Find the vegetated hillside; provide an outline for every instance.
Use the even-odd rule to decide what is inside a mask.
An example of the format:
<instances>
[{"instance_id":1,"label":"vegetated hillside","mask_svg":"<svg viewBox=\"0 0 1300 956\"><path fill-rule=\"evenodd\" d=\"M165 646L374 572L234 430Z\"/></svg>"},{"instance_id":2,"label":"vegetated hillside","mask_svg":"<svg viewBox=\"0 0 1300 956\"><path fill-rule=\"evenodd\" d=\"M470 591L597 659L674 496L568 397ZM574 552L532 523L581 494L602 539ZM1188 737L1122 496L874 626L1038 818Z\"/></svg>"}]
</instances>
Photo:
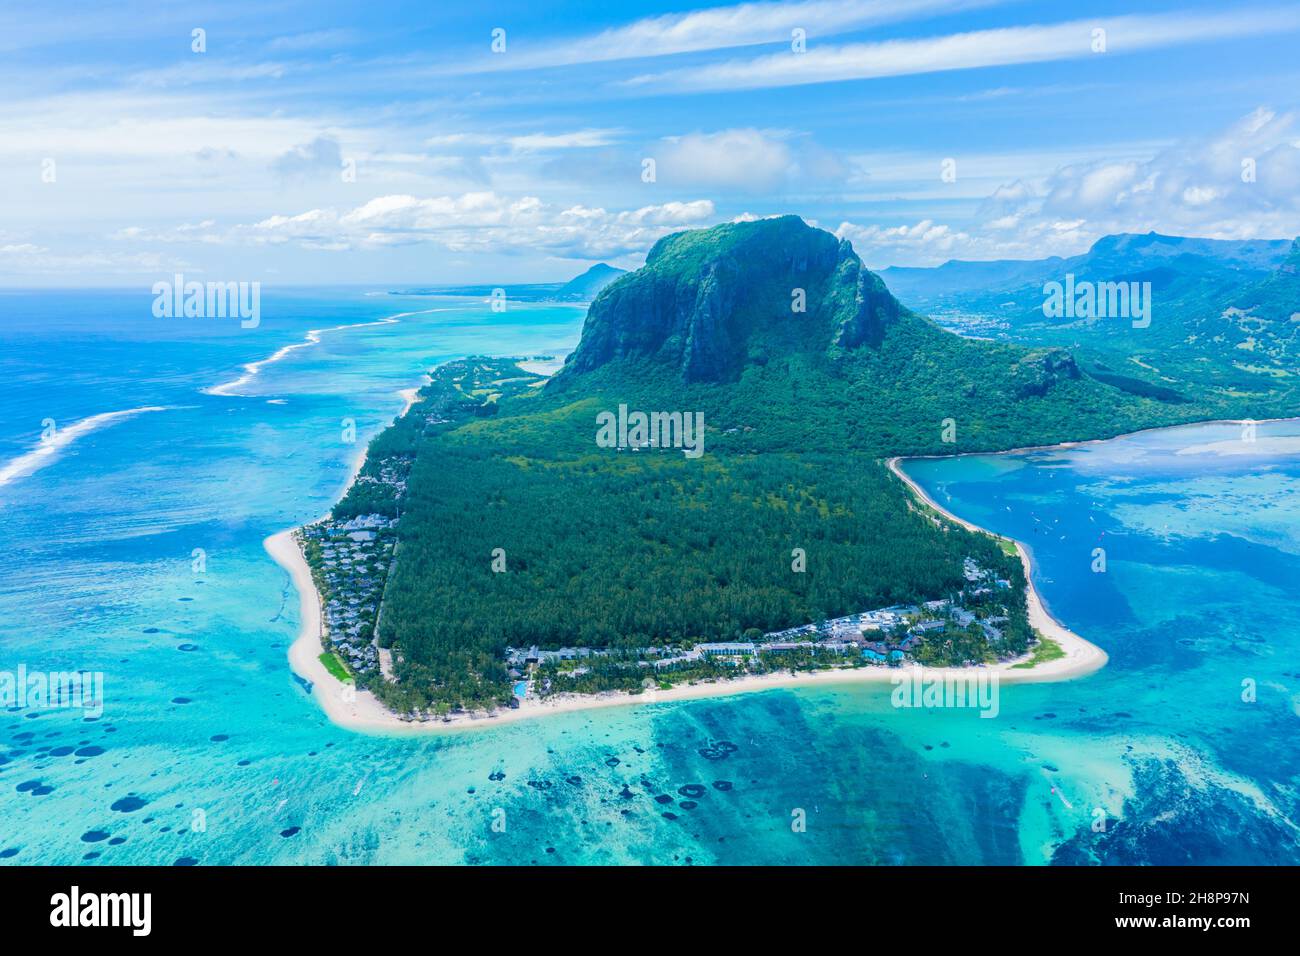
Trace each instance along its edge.
<instances>
[{"instance_id":1,"label":"vegetated hillside","mask_svg":"<svg viewBox=\"0 0 1300 956\"><path fill-rule=\"evenodd\" d=\"M1244 398L1258 417L1292 414L1300 405L1300 382L1296 377L1300 306L1296 244L1283 240L1228 241L1166 236L1153 234L1104 236L1084 255L1027 262L952 262L936 269L885 269L907 302L932 310L949 327L1020 344L1071 349L1081 367L1103 382L1168 401L1188 401L1224 414ZM1150 322L1138 328L1125 317L1047 317L1043 311L1045 282L1064 282L1068 274L1078 283L1140 283L1150 289Z\"/></svg>"}]
</instances>

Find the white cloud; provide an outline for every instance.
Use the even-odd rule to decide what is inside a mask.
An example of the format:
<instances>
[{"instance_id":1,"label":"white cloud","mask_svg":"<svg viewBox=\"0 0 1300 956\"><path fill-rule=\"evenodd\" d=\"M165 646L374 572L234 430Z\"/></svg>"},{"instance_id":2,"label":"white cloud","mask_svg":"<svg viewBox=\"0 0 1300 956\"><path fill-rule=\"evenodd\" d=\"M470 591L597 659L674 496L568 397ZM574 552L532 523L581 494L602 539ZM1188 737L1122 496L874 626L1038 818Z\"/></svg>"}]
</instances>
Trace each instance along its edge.
<instances>
[{"instance_id":1,"label":"white cloud","mask_svg":"<svg viewBox=\"0 0 1300 956\"><path fill-rule=\"evenodd\" d=\"M669 186L684 185L697 185L756 190L773 189L780 185L791 171L794 161L790 147L783 141L755 129L731 129L709 134L695 133L668 139L654 150L658 180Z\"/></svg>"},{"instance_id":2,"label":"white cloud","mask_svg":"<svg viewBox=\"0 0 1300 956\"><path fill-rule=\"evenodd\" d=\"M512 148L520 151L580 148L591 148L609 145L615 141L618 130L585 129L578 131L560 134L536 133L510 137L506 140Z\"/></svg>"},{"instance_id":3,"label":"white cloud","mask_svg":"<svg viewBox=\"0 0 1300 956\"><path fill-rule=\"evenodd\" d=\"M858 225L845 221L835 230L835 235L842 239L848 239L869 267L879 267L896 263L921 264L936 264L952 258L960 258L970 254L975 247L973 238L963 231L926 219L911 225L888 226L874 225Z\"/></svg>"},{"instance_id":4,"label":"white cloud","mask_svg":"<svg viewBox=\"0 0 1300 956\"><path fill-rule=\"evenodd\" d=\"M212 103L201 97L107 93L85 93L0 105L0 158L16 158L77 156L78 161L132 159L155 165L178 158L190 158L202 153L236 155L267 162L322 135L337 139L340 133L317 120L275 115L212 115Z\"/></svg>"},{"instance_id":5,"label":"white cloud","mask_svg":"<svg viewBox=\"0 0 1300 956\"><path fill-rule=\"evenodd\" d=\"M460 132L435 135L424 140L426 145L443 148L472 147L505 147L520 152L568 149L584 149L607 146L616 142L622 131L616 129L587 128L579 130L557 133L538 132L512 135L481 132Z\"/></svg>"},{"instance_id":6,"label":"white cloud","mask_svg":"<svg viewBox=\"0 0 1300 956\"><path fill-rule=\"evenodd\" d=\"M795 183L803 191L818 184L842 184L848 177L848 166L837 154L818 145L810 137L785 131L739 128L707 133L698 132L666 138L648 148L648 155L656 160L656 181L667 186L696 186L748 192L773 192Z\"/></svg>"},{"instance_id":7,"label":"white cloud","mask_svg":"<svg viewBox=\"0 0 1300 956\"><path fill-rule=\"evenodd\" d=\"M791 51L637 76L626 83L651 90L690 91L755 89L874 78L1098 56L1110 56L1187 43L1290 32L1300 28L1300 11L1256 10L1214 15L1177 14L1115 17L976 31L928 38L839 45L811 44L803 55ZM1094 30L1105 30L1105 52L1096 52Z\"/></svg>"},{"instance_id":8,"label":"white cloud","mask_svg":"<svg viewBox=\"0 0 1300 956\"><path fill-rule=\"evenodd\" d=\"M342 153L338 140L327 136L320 136L307 143L298 145L276 157L271 166L274 173L282 179L288 181L299 181L322 176L338 176L342 168Z\"/></svg>"},{"instance_id":9,"label":"white cloud","mask_svg":"<svg viewBox=\"0 0 1300 956\"><path fill-rule=\"evenodd\" d=\"M566 42L530 50L525 46L508 46L507 55L495 55L454 70L471 72L528 69L653 57L773 43L791 43L793 29L803 29L808 37L814 38L883 23L918 19L934 14L996 5L1006 0L806 0L802 2L754 2L644 18L623 26Z\"/></svg>"},{"instance_id":10,"label":"white cloud","mask_svg":"<svg viewBox=\"0 0 1300 956\"><path fill-rule=\"evenodd\" d=\"M1097 161L1062 166L1038 181L1016 180L999 186L980 205L971 222L959 227L924 220L911 225L865 225L843 222L836 233L850 239L869 265L907 264L934 265L952 258L1038 258L1081 253L1099 237L1113 233L1155 231L1170 234L1232 239L1293 237L1300 233L1300 141L1294 133L1295 114L1279 115L1262 106L1214 138L1167 147L1144 161Z\"/></svg>"},{"instance_id":11,"label":"white cloud","mask_svg":"<svg viewBox=\"0 0 1300 956\"><path fill-rule=\"evenodd\" d=\"M211 221L164 232L134 228L120 231L113 238L126 241L209 242L261 245L295 244L310 249L337 250L429 243L457 252L538 253L567 258L607 258L644 253L655 240L670 232L711 223L715 215L712 201L670 202L614 212L582 205L558 206L527 195L512 199L488 190L452 196L420 197L399 194L378 197L347 211L321 207L293 215L276 215L221 231Z\"/></svg>"},{"instance_id":12,"label":"white cloud","mask_svg":"<svg viewBox=\"0 0 1300 956\"><path fill-rule=\"evenodd\" d=\"M1227 238L1257 235L1294 235L1300 231L1300 142L1294 134L1295 116L1259 108L1213 139L1176 145L1143 162L1105 163L1059 169L1042 187L1040 198L1022 205L1021 213L1083 218L1095 229L1153 230Z\"/></svg>"}]
</instances>

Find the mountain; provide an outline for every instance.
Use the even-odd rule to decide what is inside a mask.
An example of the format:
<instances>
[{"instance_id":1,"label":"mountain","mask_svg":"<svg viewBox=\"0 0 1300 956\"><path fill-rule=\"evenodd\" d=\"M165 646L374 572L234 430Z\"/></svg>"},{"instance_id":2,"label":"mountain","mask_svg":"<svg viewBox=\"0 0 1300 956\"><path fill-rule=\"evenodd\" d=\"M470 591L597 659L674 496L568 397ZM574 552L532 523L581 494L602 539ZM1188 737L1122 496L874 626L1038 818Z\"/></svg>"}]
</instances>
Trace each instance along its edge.
<instances>
[{"instance_id":1,"label":"mountain","mask_svg":"<svg viewBox=\"0 0 1300 956\"><path fill-rule=\"evenodd\" d=\"M1028 349L954 336L899 303L879 276L866 269L850 245L792 215L666 236L651 250L644 267L609 286L590 306L579 345L545 390L548 395L639 389L663 403L670 400L708 409L716 422L743 432L748 446L769 432L771 441L807 448L853 447L882 453L943 452L937 423L949 417L962 422L962 447L1011 447L1017 440L1048 440L1069 418L1080 429L1094 413L1097 428L1114 418L1118 394L1082 374L1070 352L1055 348ZM1052 409L1035 408L1029 399L1046 400Z\"/></svg>"},{"instance_id":2,"label":"mountain","mask_svg":"<svg viewBox=\"0 0 1300 956\"><path fill-rule=\"evenodd\" d=\"M762 362L771 354L829 346L831 341L848 348L879 339L886 324L899 318L900 306L878 278L866 270L848 243L806 225L799 217L789 216L752 223L730 225L669 236L654 245L644 267L615 284L592 303L579 345L566 364L566 375L593 369L619 357L644 359L678 368L684 381L720 381L737 377L747 362Z\"/></svg>"},{"instance_id":3,"label":"mountain","mask_svg":"<svg viewBox=\"0 0 1300 956\"><path fill-rule=\"evenodd\" d=\"M1067 258L1055 257L1033 260L950 261L934 268L892 267L882 270L882 277L902 300L921 309L988 307L999 308L1008 292L1013 300L1027 289L1034 289L1041 305L1041 286L1045 281L1060 280L1066 273L1098 281L1164 267L1181 273L1220 272L1247 279L1266 275L1286 258L1291 248L1288 240L1220 240L1150 234L1117 234L1100 237L1086 253Z\"/></svg>"},{"instance_id":4,"label":"mountain","mask_svg":"<svg viewBox=\"0 0 1300 956\"><path fill-rule=\"evenodd\" d=\"M613 267L605 263L598 263L565 284L555 291L552 297L559 301L591 301L607 286L626 273L626 270Z\"/></svg>"},{"instance_id":5,"label":"mountain","mask_svg":"<svg viewBox=\"0 0 1300 956\"><path fill-rule=\"evenodd\" d=\"M510 699L504 648L586 646L632 655L590 662L585 686L639 688L647 672L635 660L639 647L739 639L878 606L938 598L963 586L963 561L969 555L1013 582L1007 601L1011 651L1033 639L1025 621L1022 568L988 537L934 522L881 462L886 456L984 451L1108 436L1140 428L1217 417L1254 417L1251 399L1229 393L1190 397L1118 374L1083 367L1068 349L969 339L949 332L900 303L845 242L789 216L679 233L656 242L643 268L614 280L591 303L578 346L546 386L505 360L470 360L438 369L422 400L373 444L367 467L409 469L403 498L387 514L400 514L396 554L385 587L377 640L393 651L398 682L373 687L394 708L444 708ZM629 411L700 424L696 454L683 442L611 438L604 421ZM979 635L926 648L926 663L955 663L996 653ZM368 508L360 482L336 511L346 515ZM792 573L792 554L807 556L807 573Z\"/></svg>"}]
</instances>

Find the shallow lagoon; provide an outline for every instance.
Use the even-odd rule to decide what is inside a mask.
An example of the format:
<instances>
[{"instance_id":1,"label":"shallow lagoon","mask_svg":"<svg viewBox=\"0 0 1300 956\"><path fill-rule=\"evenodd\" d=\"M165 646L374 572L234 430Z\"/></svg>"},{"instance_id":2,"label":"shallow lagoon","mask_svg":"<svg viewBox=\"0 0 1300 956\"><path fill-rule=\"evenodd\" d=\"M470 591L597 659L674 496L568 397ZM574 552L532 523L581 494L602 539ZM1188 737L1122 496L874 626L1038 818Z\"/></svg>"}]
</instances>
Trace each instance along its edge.
<instances>
[{"instance_id":1,"label":"shallow lagoon","mask_svg":"<svg viewBox=\"0 0 1300 956\"><path fill-rule=\"evenodd\" d=\"M999 717L984 721L973 711L894 710L887 687L824 688L602 710L415 739L360 736L331 727L292 676L285 655L297 627L297 604L286 577L261 550L266 534L319 516L341 492L359 448L403 406L398 394L435 362L470 353L535 354L566 349L576 338L583 313L569 306L521 306L496 316L482 303L324 291L264 297L262 325L256 330L154 321L145 294L4 294L0 314L7 373L0 385L0 465L30 450L46 417L70 423L102 412L163 405L80 437L40 470L0 486L0 668L103 670L106 712L92 723L71 712L0 712L0 859L17 863L406 863L410 862L731 863L1300 862L1296 838L1300 649L1295 582L1300 581L1300 460L1297 424L1266 424L1243 455L1237 426L1197 426L1061 450L909 463L908 471L955 513L1030 544L1043 596L1057 617L1111 654L1105 671L1074 683L1003 688ZM313 330L403 313L401 322L337 331L267 367L236 397L202 393ZM358 444L341 441L342 419L357 421ZM1091 572L1096 546L1106 547L1107 572ZM1244 680L1255 681L1256 702L1241 701ZM806 833L791 830L797 810L807 818Z\"/></svg>"}]
</instances>

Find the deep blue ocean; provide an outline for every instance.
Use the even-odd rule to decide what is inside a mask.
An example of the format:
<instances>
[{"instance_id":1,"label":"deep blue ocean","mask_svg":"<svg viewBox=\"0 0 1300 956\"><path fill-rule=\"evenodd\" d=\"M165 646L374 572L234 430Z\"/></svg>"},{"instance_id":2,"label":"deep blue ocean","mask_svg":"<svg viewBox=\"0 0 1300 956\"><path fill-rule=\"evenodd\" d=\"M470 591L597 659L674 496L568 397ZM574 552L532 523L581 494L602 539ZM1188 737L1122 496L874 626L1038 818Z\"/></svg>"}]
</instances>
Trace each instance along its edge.
<instances>
[{"instance_id":1,"label":"deep blue ocean","mask_svg":"<svg viewBox=\"0 0 1300 956\"><path fill-rule=\"evenodd\" d=\"M289 669L286 652L298 628L296 594L261 545L266 535L320 516L341 494L364 443L403 408L399 390L418 385L432 364L467 354L526 355L566 351L576 342L584 312L575 306L514 304L500 315L479 301L327 290L263 295L261 325L243 330L234 319L154 319L148 292L0 293L0 671L101 671L103 713L16 706L0 713L0 861L16 863L1131 863L1299 863L1300 759L1300 423L1262 424L1253 443L1234 425L1191 426L1063 450L911 462L906 469L953 512L1029 544L1043 597L1060 620L1111 654L1104 671L1069 683L1004 686L996 720L965 710L895 710L887 685L834 687L606 709L420 738L365 736L331 726ZM245 367L302 342L234 388Z\"/></svg>"}]
</instances>

